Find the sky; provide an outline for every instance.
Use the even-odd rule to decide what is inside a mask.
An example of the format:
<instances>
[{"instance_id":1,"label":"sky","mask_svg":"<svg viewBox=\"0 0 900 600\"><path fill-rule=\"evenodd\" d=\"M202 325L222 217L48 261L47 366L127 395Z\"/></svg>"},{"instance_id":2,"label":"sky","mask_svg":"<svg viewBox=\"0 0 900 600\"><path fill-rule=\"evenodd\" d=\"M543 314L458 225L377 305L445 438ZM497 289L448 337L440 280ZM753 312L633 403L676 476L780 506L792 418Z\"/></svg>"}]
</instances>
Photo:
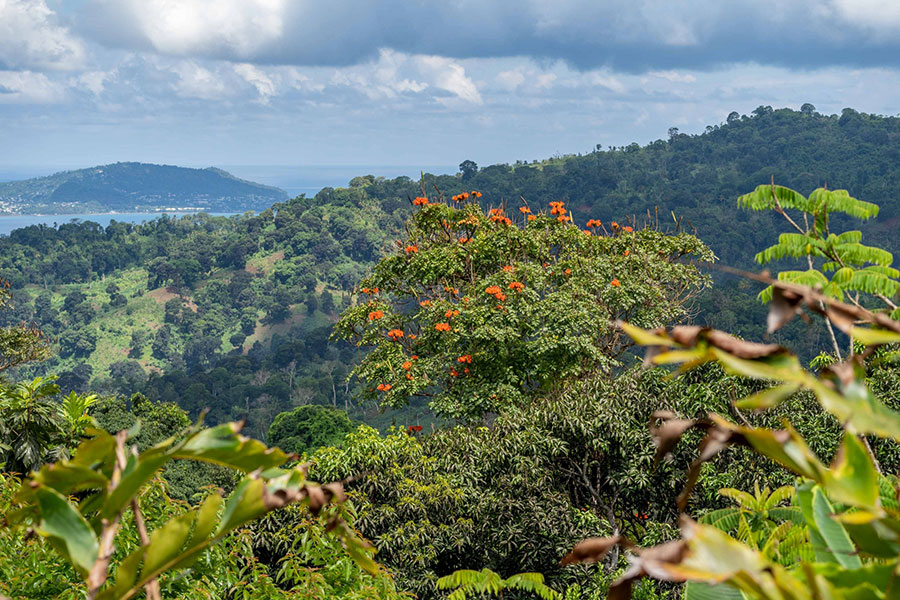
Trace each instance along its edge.
<instances>
[{"instance_id":1,"label":"sky","mask_svg":"<svg viewBox=\"0 0 900 600\"><path fill-rule=\"evenodd\" d=\"M724 121L731 111L748 114L759 105L797 108L809 101L822 113L838 113L845 107L885 115L900 114L900 3L889 0L327 0L0 0L0 170L71 168L131 160L189 166L264 165L455 165L468 158L481 165L536 159L664 138L670 126L690 134Z\"/></svg>"}]
</instances>

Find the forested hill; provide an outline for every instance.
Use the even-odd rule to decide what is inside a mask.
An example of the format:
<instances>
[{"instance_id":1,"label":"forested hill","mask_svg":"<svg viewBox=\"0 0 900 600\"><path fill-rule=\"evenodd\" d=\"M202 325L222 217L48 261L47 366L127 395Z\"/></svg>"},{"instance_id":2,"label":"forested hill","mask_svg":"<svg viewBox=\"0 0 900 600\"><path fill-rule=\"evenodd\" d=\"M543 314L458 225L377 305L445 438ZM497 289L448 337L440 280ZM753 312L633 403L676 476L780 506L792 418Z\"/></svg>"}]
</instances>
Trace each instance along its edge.
<instances>
[{"instance_id":1,"label":"forested hill","mask_svg":"<svg viewBox=\"0 0 900 600\"><path fill-rule=\"evenodd\" d=\"M222 170L214 168L198 169L129 162L119 163L59 173L50 176L0 184L0 213L57 213L151 211L176 208L191 208L222 212L240 212L246 210L263 210L275 202L286 199L287 195L283 190L240 179Z\"/></svg>"},{"instance_id":2,"label":"forested hill","mask_svg":"<svg viewBox=\"0 0 900 600\"><path fill-rule=\"evenodd\" d=\"M436 177L435 184L447 193L455 194L464 189L481 190L492 203L502 198L515 205L523 196L527 202L542 206L549 200L567 200L578 225L592 218L621 220L627 216L643 217L659 208L660 220L672 221L671 211L691 224L726 264L746 266L755 251L774 241L772 217L743 213L736 209L736 198L771 179L806 194L820 186L848 189L855 197L882 205L881 216L866 229L867 242L881 245L895 252L900 251L900 236L895 235L900 215L900 118L875 116L846 109L839 115L823 115L807 104L802 111L759 107L750 115L731 114L723 124L710 126L700 135L686 135L671 129L669 138L641 146L637 144L537 162L496 165L476 170L470 164L462 177ZM365 189L371 197L386 198L397 195L399 181L372 181ZM410 182L401 192L414 195L418 183Z\"/></svg>"},{"instance_id":3,"label":"forested hill","mask_svg":"<svg viewBox=\"0 0 900 600\"><path fill-rule=\"evenodd\" d=\"M212 421L250 416L251 433L263 437L274 415L299 403L352 406L355 391L344 379L358 355L354 347L328 340L338 312L354 303L354 288L400 232L410 208L409 198L420 195L421 183L404 177L389 180L365 175L354 178L346 188L325 188L314 197L279 202L255 216L163 218L140 226L116 222L105 228L89 222L19 229L0 241L0 276L14 284L15 308L2 314L4 323L35 322L51 335L57 355L23 375L58 373L63 388L126 393L141 391L153 400L174 400L190 411L212 406ZM465 162L460 174L424 177L429 193L437 186L446 196L479 189L486 204L508 203L514 212L523 197L536 211L556 199L566 200L579 227L595 217L605 221L658 211L662 222L671 224L671 212L691 223L726 265L748 266L755 250L774 242L782 227L766 215L744 213L736 207L736 197L771 179L807 193L820 184L848 188L855 197L882 204L882 214L868 228L865 241L898 251L896 228L900 214L900 180L895 168L900 162L900 120L845 111L842 116L760 108L751 116L731 115L727 122L694 137L673 132L669 140L547 160L536 164L495 165L481 169ZM700 321L758 340L764 336L763 308L754 298L757 289L745 282L721 282L700 301ZM817 334L798 321L781 331L805 357L815 356L820 346Z\"/></svg>"}]
</instances>

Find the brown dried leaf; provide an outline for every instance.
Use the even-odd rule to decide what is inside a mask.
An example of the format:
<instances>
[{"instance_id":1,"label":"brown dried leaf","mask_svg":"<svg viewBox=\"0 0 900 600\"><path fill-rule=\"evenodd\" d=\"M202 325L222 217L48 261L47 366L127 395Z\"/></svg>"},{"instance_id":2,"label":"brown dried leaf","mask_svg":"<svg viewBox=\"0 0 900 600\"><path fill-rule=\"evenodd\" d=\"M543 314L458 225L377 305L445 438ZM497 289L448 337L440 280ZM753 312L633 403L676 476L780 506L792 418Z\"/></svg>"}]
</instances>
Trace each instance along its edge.
<instances>
[{"instance_id":1,"label":"brown dried leaf","mask_svg":"<svg viewBox=\"0 0 900 600\"><path fill-rule=\"evenodd\" d=\"M611 548L623 540L622 536L618 535L616 536L601 538L588 538L576 544L570 552L560 561L560 566L565 566L570 564L581 563L585 564L598 562L604 558Z\"/></svg>"}]
</instances>

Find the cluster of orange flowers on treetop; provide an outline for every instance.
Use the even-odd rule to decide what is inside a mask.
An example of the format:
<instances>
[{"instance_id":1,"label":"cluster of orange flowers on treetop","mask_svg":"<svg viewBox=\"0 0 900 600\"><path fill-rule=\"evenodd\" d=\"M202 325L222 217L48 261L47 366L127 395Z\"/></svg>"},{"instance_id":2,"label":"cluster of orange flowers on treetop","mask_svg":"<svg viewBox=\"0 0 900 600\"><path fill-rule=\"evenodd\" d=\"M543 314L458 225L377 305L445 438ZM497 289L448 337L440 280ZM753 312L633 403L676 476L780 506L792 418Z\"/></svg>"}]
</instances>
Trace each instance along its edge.
<instances>
[{"instance_id":1,"label":"cluster of orange flowers on treetop","mask_svg":"<svg viewBox=\"0 0 900 600\"><path fill-rule=\"evenodd\" d=\"M562 223L567 222L571 220L571 216L567 215L561 215L557 217L557 221Z\"/></svg>"},{"instance_id":2,"label":"cluster of orange flowers on treetop","mask_svg":"<svg viewBox=\"0 0 900 600\"><path fill-rule=\"evenodd\" d=\"M399 329L391 329L387 334L388 337L393 340L396 341L404 337L404 332Z\"/></svg>"},{"instance_id":3,"label":"cluster of orange flowers on treetop","mask_svg":"<svg viewBox=\"0 0 900 600\"><path fill-rule=\"evenodd\" d=\"M551 208L551 215L565 215L567 212L564 207L565 203L560 201L552 201L548 204Z\"/></svg>"},{"instance_id":4,"label":"cluster of orange flowers on treetop","mask_svg":"<svg viewBox=\"0 0 900 600\"><path fill-rule=\"evenodd\" d=\"M445 317L448 318L448 319L459 315L461 311L453 309L446 310Z\"/></svg>"},{"instance_id":5,"label":"cluster of orange flowers on treetop","mask_svg":"<svg viewBox=\"0 0 900 600\"><path fill-rule=\"evenodd\" d=\"M372 311L368 313L368 319L371 320L377 320L383 318L384 314L382 311L378 310L374 311Z\"/></svg>"},{"instance_id":6,"label":"cluster of orange flowers on treetop","mask_svg":"<svg viewBox=\"0 0 900 600\"><path fill-rule=\"evenodd\" d=\"M620 287L621 284L617 278L614 278L610 283L611 285L616 287Z\"/></svg>"},{"instance_id":7,"label":"cluster of orange flowers on treetop","mask_svg":"<svg viewBox=\"0 0 900 600\"><path fill-rule=\"evenodd\" d=\"M601 221L597 219L591 219L586 222L586 227L590 228L594 227L598 227L602 226L602 221Z\"/></svg>"},{"instance_id":8,"label":"cluster of orange flowers on treetop","mask_svg":"<svg viewBox=\"0 0 900 600\"><path fill-rule=\"evenodd\" d=\"M459 243L462 244L468 243L472 241L472 238L470 237L460 237L458 240Z\"/></svg>"},{"instance_id":9,"label":"cluster of orange flowers on treetop","mask_svg":"<svg viewBox=\"0 0 900 600\"><path fill-rule=\"evenodd\" d=\"M413 200L413 204L416 206L424 206L429 204L427 197L417 197Z\"/></svg>"},{"instance_id":10,"label":"cluster of orange flowers on treetop","mask_svg":"<svg viewBox=\"0 0 900 600\"><path fill-rule=\"evenodd\" d=\"M630 226L626 226L622 228L624 232L630 233L634 231L632 227Z\"/></svg>"},{"instance_id":11,"label":"cluster of orange flowers on treetop","mask_svg":"<svg viewBox=\"0 0 900 600\"><path fill-rule=\"evenodd\" d=\"M514 269L514 267L510 265L507 265L503 266L503 271L506 272L512 272Z\"/></svg>"},{"instance_id":12,"label":"cluster of orange flowers on treetop","mask_svg":"<svg viewBox=\"0 0 900 600\"><path fill-rule=\"evenodd\" d=\"M438 323L434 326L437 331L448 332L452 329L449 323L445 323L441 322L443 323Z\"/></svg>"},{"instance_id":13,"label":"cluster of orange flowers on treetop","mask_svg":"<svg viewBox=\"0 0 900 600\"><path fill-rule=\"evenodd\" d=\"M498 300L502 301L506 300L506 296L502 292L501 287L494 285L485 288L485 293L492 295Z\"/></svg>"},{"instance_id":14,"label":"cluster of orange flowers on treetop","mask_svg":"<svg viewBox=\"0 0 900 600\"><path fill-rule=\"evenodd\" d=\"M386 392L392 389L392 385L388 384L380 384L377 386L377 390Z\"/></svg>"},{"instance_id":15,"label":"cluster of orange flowers on treetop","mask_svg":"<svg viewBox=\"0 0 900 600\"><path fill-rule=\"evenodd\" d=\"M461 363L470 364L472 363L472 356L470 355L464 355L457 358L457 362Z\"/></svg>"},{"instance_id":16,"label":"cluster of orange flowers on treetop","mask_svg":"<svg viewBox=\"0 0 900 600\"><path fill-rule=\"evenodd\" d=\"M418 303L422 307L427 307L431 305L432 304L431 300L424 300Z\"/></svg>"},{"instance_id":17,"label":"cluster of orange flowers on treetop","mask_svg":"<svg viewBox=\"0 0 900 600\"><path fill-rule=\"evenodd\" d=\"M379 293L379 288L375 287L376 288L363 288L361 289L362 293L369 295L375 295Z\"/></svg>"},{"instance_id":18,"label":"cluster of orange flowers on treetop","mask_svg":"<svg viewBox=\"0 0 900 600\"><path fill-rule=\"evenodd\" d=\"M403 370L409 371L412 367L413 363L410 361L406 361L401 365Z\"/></svg>"},{"instance_id":19,"label":"cluster of orange flowers on treetop","mask_svg":"<svg viewBox=\"0 0 900 600\"><path fill-rule=\"evenodd\" d=\"M500 208L493 208L489 210L489 220L492 222L498 222L508 226L512 225L512 220L505 216L504 211Z\"/></svg>"},{"instance_id":20,"label":"cluster of orange flowers on treetop","mask_svg":"<svg viewBox=\"0 0 900 600\"><path fill-rule=\"evenodd\" d=\"M408 245L405 249L406 254L407 253L417 253L418 251L418 246L416 245Z\"/></svg>"},{"instance_id":21,"label":"cluster of orange flowers on treetop","mask_svg":"<svg viewBox=\"0 0 900 600\"><path fill-rule=\"evenodd\" d=\"M463 192L463 193L456 195L452 196L452 200L456 202L458 202L462 200L465 200L469 198L469 193L467 192Z\"/></svg>"},{"instance_id":22,"label":"cluster of orange flowers on treetop","mask_svg":"<svg viewBox=\"0 0 900 600\"><path fill-rule=\"evenodd\" d=\"M524 285L520 282L516 281L509 283L509 289L510 289L516 292L520 292L524 289Z\"/></svg>"}]
</instances>

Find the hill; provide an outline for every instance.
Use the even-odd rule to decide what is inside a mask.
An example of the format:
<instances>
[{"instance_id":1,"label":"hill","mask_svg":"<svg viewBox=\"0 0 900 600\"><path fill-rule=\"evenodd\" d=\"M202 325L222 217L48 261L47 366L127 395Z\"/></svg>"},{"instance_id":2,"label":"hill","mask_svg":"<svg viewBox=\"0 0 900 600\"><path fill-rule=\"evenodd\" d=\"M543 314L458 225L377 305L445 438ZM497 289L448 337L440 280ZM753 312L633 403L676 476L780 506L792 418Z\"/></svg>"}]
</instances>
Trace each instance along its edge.
<instances>
[{"instance_id":1,"label":"hill","mask_svg":"<svg viewBox=\"0 0 900 600\"><path fill-rule=\"evenodd\" d=\"M262 210L276 202L286 199L287 195L283 190L240 179L222 170L214 168L199 169L129 162L113 164L57 173L53 175L21 181L0 183L0 213L14 214L45 213L135 212L171 209L194 209L223 212L239 212L247 210Z\"/></svg>"}]
</instances>

